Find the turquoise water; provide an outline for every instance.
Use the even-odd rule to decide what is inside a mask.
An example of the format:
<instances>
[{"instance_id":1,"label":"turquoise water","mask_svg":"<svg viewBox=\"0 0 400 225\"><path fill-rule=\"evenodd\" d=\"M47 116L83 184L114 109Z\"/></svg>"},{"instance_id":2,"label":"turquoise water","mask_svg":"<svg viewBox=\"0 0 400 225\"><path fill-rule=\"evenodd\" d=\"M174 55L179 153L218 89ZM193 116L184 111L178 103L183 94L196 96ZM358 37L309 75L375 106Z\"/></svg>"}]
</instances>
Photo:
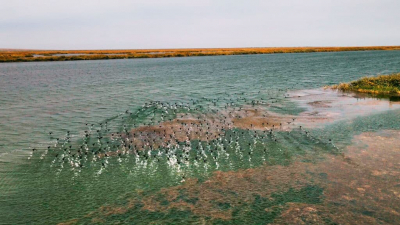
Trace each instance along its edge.
<instances>
[{"instance_id":1,"label":"turquoise water","mask_svg":"<svg viewBox=\"0 0 400 225\"><path fill-rule=\"evenodd\" d=\"M271 165L288 165L300 155L321 153L338 154L341 150L330 143L309 137L299 129L289 133L278 131L271 134L242 129L225 128L224 135L218 137L215 142L191 140L168 147L168 153L162 153L167 148L153 149L149 144L144 153L98 158L94 155L119 151L122 138L111 138L110 134L145 126L158 124L186 113L194 117L209 118L210 113L216 115L218 122L225 118L217 113L226 109L254 104L254 101L263 101L255 105L282 114L299 114L303 109L284 97L287 91L318 88L327 85L354 80L364 76L400 72L400 51L353 52L200 57L178 58L61 62L14 63L0 64L0 223L55 223L81 217L105 204L112 204L126 195L142 190L149 193L168 187L179 185L184 178L195 177L204 180L214 171L235 171L240 169L255 168L266 162ZM346 137L365 130L372 125L367 123L383 124L381 129L397 129L397 123L377 122L374 116L366 120L357 120L351 125L340 123L311 133L316 136L344 130L336 139L344 145L349 141ZM79 149L86 142L84 149L90 153L79 159ZM188 153L187 160L182 160L178 167L179 155ZM395 119L399 114L389 114L385 117ZM85 131L90 131L90 138L85 138ZM146 137L160 138L148 133Z\"/></svg>"}]
</instances>

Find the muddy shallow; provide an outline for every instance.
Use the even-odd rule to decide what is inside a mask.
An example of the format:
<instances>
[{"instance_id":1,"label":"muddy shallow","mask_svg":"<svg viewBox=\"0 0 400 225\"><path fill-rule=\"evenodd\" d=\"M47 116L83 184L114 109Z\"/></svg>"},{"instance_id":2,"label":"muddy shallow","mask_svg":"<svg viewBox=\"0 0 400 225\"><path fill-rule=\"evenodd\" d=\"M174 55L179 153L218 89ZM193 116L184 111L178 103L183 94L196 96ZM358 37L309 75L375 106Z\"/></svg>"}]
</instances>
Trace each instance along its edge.
<instances>
[{"instance_id":1,"label":"muddy shallow","mask_svg":"<svg viewBox=\"0 0 400 225\"><path fill-rule=\"evenodd\" d=\"M116 218L125 218L139 209L142 214L160 213L167 217L177 211L183 211L188 213L193 221L199 220L203 223L227 223L240 221L245 222L247 213L263 212L270 216L266 216L255 214L248 218L250 223L256 222L278 224L398 224L400 220L400 164L397 160L400 156L400 131L385 130L375 133L364 133L353 138L352 145L348 146L345 153L335 156L327 154L322 162L314 163L308 163L300 160L288 166L274 166L264 165L257 168L230 172L217 172L204 182L200 182L196 179L188 179L178 186L163 189L151 195L141 194L134 198L128 198L126 204L105 206L79 220L70 221L71 224L84 222L103 223L112 221ZM137 215L129 221L142 220L141 215Z\"/></svg>"}]
</instances>

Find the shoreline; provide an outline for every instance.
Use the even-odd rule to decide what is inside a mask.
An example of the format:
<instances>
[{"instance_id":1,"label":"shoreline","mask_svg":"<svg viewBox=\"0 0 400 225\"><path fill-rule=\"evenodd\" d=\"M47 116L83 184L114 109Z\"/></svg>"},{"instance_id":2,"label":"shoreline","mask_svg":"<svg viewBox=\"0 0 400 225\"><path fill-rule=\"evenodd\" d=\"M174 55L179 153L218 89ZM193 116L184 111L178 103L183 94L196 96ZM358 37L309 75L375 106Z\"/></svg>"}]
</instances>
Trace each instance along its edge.
<instances>
[{"instance_id":1,"label":"shoreline","mask_svg":"<svg viewBox=\"0 0 400 225\"><path fill-rule=\"evenodd\" d=\"M234 55L274 54L285 53L302 53L325 52L367 51L377 51L382 50L387 51L396 50L400 50L400 46L367 46L365 47L279 47L257 48L225 48L173 49L157 49L135 50L13 50L9 49L3 50L0 49L0 63L15 62L32 62L55 61L97 60L114 59L150 58L190 57L197 56L211 56Z\"/></svg>"}]
</instances>

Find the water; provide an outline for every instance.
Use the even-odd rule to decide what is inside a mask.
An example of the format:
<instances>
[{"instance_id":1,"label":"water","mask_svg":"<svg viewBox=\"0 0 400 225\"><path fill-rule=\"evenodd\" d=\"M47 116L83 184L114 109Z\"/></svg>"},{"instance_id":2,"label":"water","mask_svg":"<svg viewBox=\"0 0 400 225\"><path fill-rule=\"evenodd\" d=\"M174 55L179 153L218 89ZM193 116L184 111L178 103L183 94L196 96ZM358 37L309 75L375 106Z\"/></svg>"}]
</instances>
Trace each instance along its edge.
<instances>
[{"instance_id":1,"label":"water","mask_svg":"<svg viewBox=\"0 0 400 225\"><path fill-rule=\"evenodd\" d=\"M125 205L128 198L141 199L158 192L162 188L175 187L195 177L200 183L212 177L215 171L229 172L252 168L259 169L265 165L290 167L298 158L305 162L322 160L324 154L337 155L342 153L344 147L350 144L352 136L367 131L399 128L396 121L398 109L384 115L387 120L379 121L379 115L366 116L369 119L357 119L352 123L340 122L306 133L298 128L278 129L271 134L246 129L246 121L237 120L241 127L225 127L223 133L217 125L232 111L235 115L245 116L238 108L247 106L284 115L298 115L307 109L284 95L297 90L312 89L357 79L363 76L392 73L400 71L400 51L368 51L364 52L348 52L202 57L91 61L10 63L0 65L0 176L0 223L56 223L82 217L104 205L121 203ZM216 138L204 133L199 134L201 141L195 139L180 143L172 141L168 147L156 148L163 140L151 141L139 155L135 153L117 155L121 148L117 146L124 137L112 138L111 133L143 128L132 133L146 132L137 138L141 143L150 138L159 138L162 134L149 130L149 124L156 127L161 122L181 116L193 123L199 116L212 127L210 131ZM175 123L169 132L177 131L180 127L200 132L201 128L188 124L184 125ZM78 149L86 140L87 155L78 160ZM180 215L192 222L199 220L202 214L198 213L194 216L190 214ZM158 220L159 214L152 214L138 221L144 224L150 220ZM320 138L332 133L335 140L334 144ZM274 204L262 196L257 201L262 205ZM281 195L296 197L289 189ZM188 154L188 160L179 160L181 154ZM314 186L308 186L303 190L320 190ZM90 131L91 139L85 138L85 131ZM132 213L140 214L140 209L132 208ZM97 133L101 133L102 141L97 141ZM125 218L125 210L116 220ZM372 129L370 124L381 125L376 129ZM167 212L164 216L166 223L170 219ZM235 208L239 214L243 209ZM94 157L96 150L100 156ZM240 219L248 218L243 214ZM32 148L38 149L32 154Z\"/></svg>"}]
</instances>

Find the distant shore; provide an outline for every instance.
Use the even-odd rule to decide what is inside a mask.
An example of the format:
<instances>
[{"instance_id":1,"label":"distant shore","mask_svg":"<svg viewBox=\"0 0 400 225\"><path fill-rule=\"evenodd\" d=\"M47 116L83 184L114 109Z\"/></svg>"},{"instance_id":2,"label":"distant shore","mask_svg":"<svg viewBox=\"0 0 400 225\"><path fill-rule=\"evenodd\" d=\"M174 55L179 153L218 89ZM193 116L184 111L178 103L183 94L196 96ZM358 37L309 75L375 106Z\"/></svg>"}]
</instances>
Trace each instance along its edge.
<instances>
[{"instance_id":1,"label":"distant shore","mask_svg":"<svg viewBox=\"0 0 400 225\"><path fill-rule=\"evenodd\" d=\"M135 50L34 50L0 49L0 62L27 62L50 61L63 61L86 60L122 59L131 58L155 58L178 57L203 56L234 55L263 54L290 53L332 52L351 51L391 50L400 50L400 46L368 46L366 47L279 47L257 48L220 48L176 49L157 49Z\"/></svg>"}]
</instances>

